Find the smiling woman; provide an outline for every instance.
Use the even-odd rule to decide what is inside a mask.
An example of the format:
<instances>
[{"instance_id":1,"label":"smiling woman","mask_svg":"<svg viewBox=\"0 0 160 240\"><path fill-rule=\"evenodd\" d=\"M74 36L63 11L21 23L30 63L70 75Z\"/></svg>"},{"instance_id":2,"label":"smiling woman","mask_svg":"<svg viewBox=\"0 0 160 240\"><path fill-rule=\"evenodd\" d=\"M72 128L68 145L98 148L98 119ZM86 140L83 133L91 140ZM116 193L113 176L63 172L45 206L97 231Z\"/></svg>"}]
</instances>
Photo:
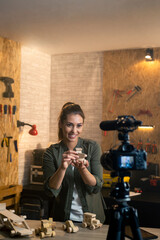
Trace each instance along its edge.
<instances>
[{"instance_id":1,"label":"smiling woman","mask_svg":"<svg viewBox=\"0 0 160 240\"><path fill-rule=\"evenodd\" d=\"M94 141L80 138L83 128L85 116L80 106L71 102L64 105L59 116L58 123L59 128L58 135L60 141L56 144L51 145L44 154L43 163L43 169L46 193L48 190L55 198L52 211L50 213L54 220L62 221L71 220L81 222L83 221L83 212L89 212L96 213L98 219L104 222L105 218L100 191L102 186L102 168L100 162L101 150L99 145ZM79 156L75 148L81 148L83 153L86 154L86 162L79 161Z\"/></svg>"},{"instance_id":2,"label":"smiling woman","mask_svg":"<svg viewBox=\"0 0 160 240\"><path fill-rule=\"evenodd\" d=\"M85 117L83 112L79 105L75 104L71 102L67 102L63 107L59 117L59 124L58 122L59 127L59 131L58 135L60 140L64 139L63 140L70 150L73 150L77 143L79 137L83 129L83 126Z\"/></svg>"}]
</instances>

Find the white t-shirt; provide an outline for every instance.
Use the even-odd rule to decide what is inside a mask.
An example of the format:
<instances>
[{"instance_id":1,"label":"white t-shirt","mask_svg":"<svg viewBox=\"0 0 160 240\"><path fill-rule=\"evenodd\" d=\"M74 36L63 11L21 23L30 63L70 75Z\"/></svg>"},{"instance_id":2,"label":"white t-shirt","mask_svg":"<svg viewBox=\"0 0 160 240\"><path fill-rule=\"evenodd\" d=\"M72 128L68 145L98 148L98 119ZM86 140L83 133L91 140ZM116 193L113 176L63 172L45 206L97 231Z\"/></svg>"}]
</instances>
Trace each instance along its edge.
<instances>
[{"instance_id":1,"label":"white t-shirt","mask_svg":"<svg viewBox=\"0 0 160 240\"><path fill-rule=\"evenodd\" d=\"M71 206L70 219L71 220L79 222L82 222L83 220L83 214L82 205L79 197L78 194L75 184L74 185L73 194L73 198ZM74 171L74 167L72 167L73 172Z\"/></svg>"}]
</instances>

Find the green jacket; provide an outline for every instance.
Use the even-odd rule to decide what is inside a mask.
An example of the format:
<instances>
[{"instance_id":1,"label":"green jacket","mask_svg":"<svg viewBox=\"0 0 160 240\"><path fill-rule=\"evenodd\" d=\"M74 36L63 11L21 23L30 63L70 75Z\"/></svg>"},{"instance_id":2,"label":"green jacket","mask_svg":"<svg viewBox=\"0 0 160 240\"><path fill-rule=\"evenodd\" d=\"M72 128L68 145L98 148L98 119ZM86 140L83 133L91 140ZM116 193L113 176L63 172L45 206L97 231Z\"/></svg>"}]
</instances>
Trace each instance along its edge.
<instances>
[{"instance_id":1,"label":"green jacket","mask_svg":"<svg viewBox=\"0 0 160 240\"><path fill-rule=\"evenodd\" d=\"M57 190L50 188L48 183L50 178L56 171L60 165L63 153L68 150L67 146L62 141L59 143L51 145L46 151L43 156L43 167L44 183L45 189L48 193L50 192L55 198L52 211L52 215L54 220L59 221L65 221L69 219L72 200L73 194L73 187L75 183L82 205L83 212L87 212L96 213L96 217L103 223L105 219L103 204L101 193L102 183L102 167L100 163L101 150L99 145L95 141L79 138L78 143L76 147L82 148L83 153L87 154L86 160L87 159L89 163L88 170L95 176L96 180L96 186L90 186L85 184L82 179L77 168L75 168L73 172L71 166L67 168L65 176L62 183L61 187Z\"/></svg>"}]
</instances>

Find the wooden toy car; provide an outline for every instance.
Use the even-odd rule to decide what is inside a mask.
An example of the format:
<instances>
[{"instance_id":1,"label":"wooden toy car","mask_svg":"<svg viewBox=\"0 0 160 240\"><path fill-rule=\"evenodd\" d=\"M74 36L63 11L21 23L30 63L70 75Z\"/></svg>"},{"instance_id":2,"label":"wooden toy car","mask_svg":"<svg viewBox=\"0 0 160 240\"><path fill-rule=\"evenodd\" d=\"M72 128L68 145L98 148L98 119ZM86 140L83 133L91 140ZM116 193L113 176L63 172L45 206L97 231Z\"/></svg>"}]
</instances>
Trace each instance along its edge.
<instances>
[{"instance_id":1,"label":"wooden toy car","mask_svg":"<svg viewBox=\"0 0 160 240\"><path fill-rule=\"evenodd\" d=\"M65 224L62 225L62 229L67 231L69 233L74 233L78 231L79 229L79 227L74 225L72 221L71 220L67 220L65 223Z\"/></svg>"},{"instance_id":2,"label":"wooden toy car","mask_svg":"<svg viewBox=\"0 0 160 240\"><path fill-rule=\"evenodd\" d=\"M83 214L83 218L82 227L84 228L89 227L89 229L93 230L97 228L100 228L102 226L102 222L101 224L100 220L96 219L96 214L91 213L87 212Z\"/></svg>"},{"instance_id":3,"label":"wooden toy car","mask_svg":"<svg viewBox=\"0 0 160 240\"><path fill-rule=\"evenodd\" d=\"M55 237L56 233L54 230L55 226L55 225L52 218L49 218L49 220L41 220L41 227L40 227L36 229L35 228L35 233L36 235L40 235L40 237L41 239L47 237Z\"/></svg>"},{"instance_id":4,"label":"wooden toy car","mask_svg":"<svg viewBox=\"0 0 160 240\"><path fill-rule=\"evenodd\" d=\"M6 203L1 203L0 206L0 229L5 228L10 230L10 235L11 237L18 236L27 236L33 234L33 231L35 230L30 229L30 228L25 220L25 216L21 216L21 217L15 214L14 215L14 210L7 210L6 207Z\"/></svg>"},{"instance_id":5,"label":"wooden toy car","mask_svg":"<svg viewBox=\"0 0 160 240\"><path fill-rule=\"evenodd\" d=\"M85 166L86 164L87 166L87 160L84 158L88 156L87 155L83 153L82 152L82 148L76 148L76 152L78 153L79 157L78 161L81 162L83 162Z\"/></svg>"}]
</instances>

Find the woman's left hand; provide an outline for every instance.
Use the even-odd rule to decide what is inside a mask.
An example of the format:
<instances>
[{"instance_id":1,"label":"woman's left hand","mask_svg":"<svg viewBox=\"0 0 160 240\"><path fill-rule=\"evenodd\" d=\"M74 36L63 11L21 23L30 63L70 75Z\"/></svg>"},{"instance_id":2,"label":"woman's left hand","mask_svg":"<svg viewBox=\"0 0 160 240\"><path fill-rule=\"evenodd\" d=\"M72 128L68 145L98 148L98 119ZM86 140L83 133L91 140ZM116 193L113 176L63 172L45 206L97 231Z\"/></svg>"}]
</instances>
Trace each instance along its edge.
<instances>
[{"instance_id":1,"label":"woman's left hand","mask_svg":"<svg viewBox=\"0 0 160 240\"><path fill-rule=\"evenodd\" d=\"M79 169L83 169L88 167L89 166L89 162L87 160L79 161L78 159L73 163L72 164L72 165Z\"/></svg>"}]
</instances>

